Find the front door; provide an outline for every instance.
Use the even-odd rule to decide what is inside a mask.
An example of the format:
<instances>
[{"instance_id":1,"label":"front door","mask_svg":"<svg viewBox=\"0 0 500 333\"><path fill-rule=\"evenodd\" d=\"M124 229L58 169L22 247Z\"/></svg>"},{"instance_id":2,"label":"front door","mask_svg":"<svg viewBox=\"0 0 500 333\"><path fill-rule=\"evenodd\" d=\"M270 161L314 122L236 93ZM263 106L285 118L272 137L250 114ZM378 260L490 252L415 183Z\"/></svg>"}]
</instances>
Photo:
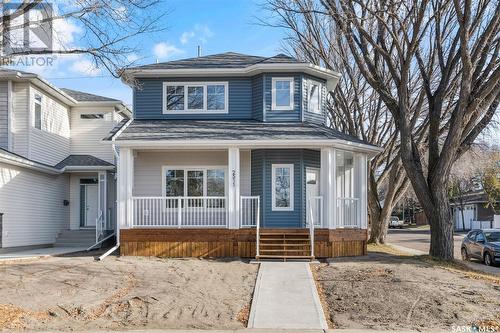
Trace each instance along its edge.
<instances>
[{"instance_id":1,"label":"front door","mask_svg":"<svg viewBox=\"0 0 500 333\"><path fill-rule=\"evenodd\" d=\"M320 194L320 181L319 183L320 170L315 168L306 168L306 219L308 226L311 221L311 217L314 221L314 225L318 225L322 222L320 221L321 215L321 203L318 198ZM310 213L312 208L312 214Z\"/></svg>"},{"instance_id":2,"label":"front door","mask_svg":"<svg viewBox=\"0 0 500 333\"><path fill-rule=\"evenodd\" d=\"M96 227L96 222L98 211L98 184L93 184L91 185L85 185L85 197L83 202L84 206L84 227Z\"/></svg>"}]
</instances>

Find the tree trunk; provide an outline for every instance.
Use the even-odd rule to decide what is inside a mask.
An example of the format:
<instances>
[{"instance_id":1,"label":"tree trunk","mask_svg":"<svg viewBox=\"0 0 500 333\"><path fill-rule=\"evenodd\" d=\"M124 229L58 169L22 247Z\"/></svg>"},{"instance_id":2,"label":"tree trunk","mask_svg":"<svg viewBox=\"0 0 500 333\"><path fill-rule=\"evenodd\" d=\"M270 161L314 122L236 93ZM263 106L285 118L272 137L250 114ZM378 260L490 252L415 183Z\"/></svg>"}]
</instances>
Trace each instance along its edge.
<instances>
[{"instance_id":1,"label":"tree trunk","mask_svg":"<svg viewBox=\"0 0 500 333\"><path fill-rule=\"evenodd\" d=\"M452 222L448 195L445 186L439 186L433 190L434 195L433 200L435 205L434 214L426 214L430 222L431 234L430 250L429 254L433 257L445 260L454 260L454 254L453 224Z\"/></svg>"}]
</instances>

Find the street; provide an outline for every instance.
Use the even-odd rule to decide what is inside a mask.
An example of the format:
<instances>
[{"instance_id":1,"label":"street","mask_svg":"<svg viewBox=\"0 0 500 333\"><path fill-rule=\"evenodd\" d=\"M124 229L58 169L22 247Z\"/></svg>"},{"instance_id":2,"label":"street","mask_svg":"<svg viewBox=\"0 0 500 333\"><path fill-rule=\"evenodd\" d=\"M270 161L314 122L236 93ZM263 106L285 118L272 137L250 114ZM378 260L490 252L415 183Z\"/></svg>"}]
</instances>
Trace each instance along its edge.
<instances>
[{"instance_id":1,"label":"street","mask_svg":"<svg viewBox=\"0 0 500 333\"><path fill-rule=\"evenodd\" d=\"M428 253L430 244L430 230L426 229L409 228L407 229L389 229L387 237L387 243L412 249ZM500 275L500 267L488 267L476 260L471 260L469 267L486 272ZM465 233L456 233L454 236L454 257L459 260L461 260L460 245Z\"/></svg>"}]
</instances>

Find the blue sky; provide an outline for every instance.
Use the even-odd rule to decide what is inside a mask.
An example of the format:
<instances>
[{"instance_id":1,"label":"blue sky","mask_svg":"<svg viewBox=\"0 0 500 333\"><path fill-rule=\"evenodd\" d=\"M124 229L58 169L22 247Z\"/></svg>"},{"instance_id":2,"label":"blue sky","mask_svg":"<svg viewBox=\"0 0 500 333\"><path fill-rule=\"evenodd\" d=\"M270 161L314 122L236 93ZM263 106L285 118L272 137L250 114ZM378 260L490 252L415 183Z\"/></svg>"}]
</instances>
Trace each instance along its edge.
<instances>
[{"instance_id":1,"label":"blue sky","mask_svg":"<svg viewBox=\"0 0 500 333\"><path fill-rule=\"evenodd\" d=\"M276 28L267 27L257 24L256 16L263 18L269 15L261 7L262 0L258 1L248 0L170 0L161 4L169 13L166 18L166 31L145 36L139 40L131 41L141 43L140 51L135 56L140 64L166 61L197 56L197 45L201 45L203 55L213 54L230 51L263 56L271 56L280 52L280 46L285 32ZM90 62L90 57L82 56L69 57L59 56L52 67L24 67L23 70L36 72L57 86L94 93L123 100L126 104L131 104L132 98L131 90L118 79L113 78L110 74L103 69L93 68ZM76 26L67 23L54 29L61 31L68 42L77 44L82 31Z\"/></svg>"}]
</instances>

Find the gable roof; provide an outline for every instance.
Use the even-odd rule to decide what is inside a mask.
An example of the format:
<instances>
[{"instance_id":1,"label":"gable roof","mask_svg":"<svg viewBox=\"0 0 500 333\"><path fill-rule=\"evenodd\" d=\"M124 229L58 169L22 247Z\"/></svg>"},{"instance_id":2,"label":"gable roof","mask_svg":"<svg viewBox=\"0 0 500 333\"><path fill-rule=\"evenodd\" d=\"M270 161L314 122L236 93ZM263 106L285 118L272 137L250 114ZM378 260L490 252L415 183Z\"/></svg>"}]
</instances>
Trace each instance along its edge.
<instances>
[{"instance_id":1,"label":"gable roof","mask_svg":"<svg viewBox=\"0 0 500 333\"><path fill-rule=\"evenodd\" d=\"M111 98L79 91L66 88L61 88L61 90L79 102L115 102L120 103L121 101Z\"/></svg>"},{"instance_id":2,"label":"gable roof","mask_svg":"<svg viewBox=\"0 0 500 333\"><path fill-rule=\"evenodd\" d=\"M272 57L265 57L249 55L231 52L217 54L204 56L177 60L172 61L146 65L129 68L130 70L137 69L195 69L218 68L243 68L260 63L265 63L269 64L278 63L304 63L289 56L283 54L279 54Z\"/></svg>"}]
</instances>

